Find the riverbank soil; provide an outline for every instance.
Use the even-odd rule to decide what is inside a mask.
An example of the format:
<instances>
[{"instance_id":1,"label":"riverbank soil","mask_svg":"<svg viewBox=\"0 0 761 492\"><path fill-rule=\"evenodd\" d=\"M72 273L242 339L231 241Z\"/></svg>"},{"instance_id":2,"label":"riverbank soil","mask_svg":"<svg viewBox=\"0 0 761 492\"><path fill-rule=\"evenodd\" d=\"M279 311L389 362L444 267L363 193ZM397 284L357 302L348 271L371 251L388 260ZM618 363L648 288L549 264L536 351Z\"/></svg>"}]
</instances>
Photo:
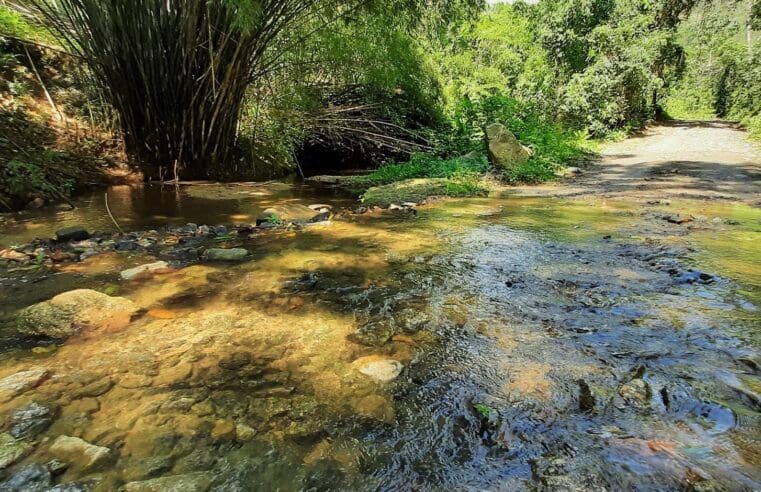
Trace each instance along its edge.
<instances>
[{"instance_id":1,"label":"riverbank soil","mask_svg":"<svg viewBox=\"0 0 761 492\"><path fill-rule=\"evenodd\" d=\"M196 222L110 238L101 235L66 243L67 261L20 265L7 260L0 275L0 422L0 481L13 490L67 483L70 490L565 490L756 490L761 488L761 305L759 155L737 130L722 123L672 123L607 148L602 159L575 178L559 184L509 189L487 198L459 199L394 210L329 215L330 197L257 188L243 189L235 200L218 188L205 188L202 203L180 188L155 198L166 215L127 198L114 214L142 225L175 218ZM255 227L208 226L192 216L236 219L279 204L309 203L321 218L294 227L270 219ZM8 226L16 239L29 241L39 229L32 218Z\"/></svg>"}]
</instances>

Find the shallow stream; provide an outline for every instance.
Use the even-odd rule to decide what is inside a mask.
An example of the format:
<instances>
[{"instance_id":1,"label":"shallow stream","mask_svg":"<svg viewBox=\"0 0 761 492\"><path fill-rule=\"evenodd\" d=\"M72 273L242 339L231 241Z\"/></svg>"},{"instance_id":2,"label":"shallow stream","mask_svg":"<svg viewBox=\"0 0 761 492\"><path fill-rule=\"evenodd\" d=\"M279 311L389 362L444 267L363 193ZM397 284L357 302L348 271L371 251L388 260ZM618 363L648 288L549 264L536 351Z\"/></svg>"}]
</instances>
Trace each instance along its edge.
<instances>
[{"instance_id":1,"label":"shallow stream","mask_svg":"<svg viewBox=\"0 0 761 492\"><path fill-rule=\"evenodd\" d=\"M183 490L756 490L761 489L761 332L760 209L745 206L686 201L668 206L701 217L688 227L660 220L661 207L616 201L539 198L482 199L440 202L412 212L388 211L351 215L296 231L272 230L224 242L253 252L249 260L237 264L196 263L128 281L119 279L122 269L156 260L134 252L108 252L49 271L0 272L2 315L73 289L90 288L132 300L141 310L126 323L81 332L62 343L18 341L0 353L0 379L25 371L45 371L39 383L0 403L4 432L11 428L15 411L33 402L51 410L50 422L37 434L20 439L27 451L3 472L12 481L29 465L49 463L55 438L67 435L109 449L109 459L91 468L75 461L48 479L94 490L165 490L171 483ZM111 210L126 229L158 228L165 222L228 223L251 221L263 207L282 201L327 202L341 208L346 199L308 190L273 186L241 189L235 200L217 200L231 189L216 187L180 191L173 201L163 193L146 209L141 195L112 191ZM72 223L106 231L113 227L97 205L79 212L37 213L5 220L1 243L22 242Z\"/></svg>"}]
</instances>

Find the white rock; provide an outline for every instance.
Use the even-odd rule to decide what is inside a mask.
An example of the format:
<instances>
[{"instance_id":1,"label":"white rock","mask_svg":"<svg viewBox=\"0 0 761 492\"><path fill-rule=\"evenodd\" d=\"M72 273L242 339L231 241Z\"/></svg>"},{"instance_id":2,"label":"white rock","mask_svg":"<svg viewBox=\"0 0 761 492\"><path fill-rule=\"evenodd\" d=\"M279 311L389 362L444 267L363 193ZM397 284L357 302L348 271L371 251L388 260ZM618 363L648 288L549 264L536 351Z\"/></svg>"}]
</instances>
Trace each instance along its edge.
<instances>
[{"instance_id":1,"label":"white rock","mask_svg":"<svg viewBox=\"0 0 761 492\"><path fill-rule=\"evenodd\" d=\"M133 268L122 271L121 274L122 279L126 280L130 280L134 278L143 273L147 273L165 269L169 268L169 265L164 261L158 261L153 263L141 265Z\"/></svg>"},{"instance_id":2,"label":"white rock","mask_svg":"<svg viewBox=\"0 0 761 492\"><path fill-rule=\"evenodd\" d=\"M361 373L379 382L390 382L399 376L404 367L401 363L395 360L376 356L368 356L356 360L353 364L356 369Z\"/></svg>"},{"instance_id":3,"label":"white rock","mask_svg":"<svg viewBox=\"0 0 761 492\"><path fill-rule=\"evenodd\" d=\"M7 401L24 392L35 387L49 375L49 370L45 368L39 368L16 373L0 380L0 402Z\"/></svg>"},{"instance_id":4,"label":"white rock","mask_svg":"<svg viewBox=\"0 0 761 492\"><path fill-rule=\"evenodd\" d=\"M93 469L107 463L112 457L111 451L108 447L97 446L87 442L79 438L68 436L59 436L53 443L50 448L50 453L56 458L73 464L84 470Z\"/></svg>"}]
</instances>

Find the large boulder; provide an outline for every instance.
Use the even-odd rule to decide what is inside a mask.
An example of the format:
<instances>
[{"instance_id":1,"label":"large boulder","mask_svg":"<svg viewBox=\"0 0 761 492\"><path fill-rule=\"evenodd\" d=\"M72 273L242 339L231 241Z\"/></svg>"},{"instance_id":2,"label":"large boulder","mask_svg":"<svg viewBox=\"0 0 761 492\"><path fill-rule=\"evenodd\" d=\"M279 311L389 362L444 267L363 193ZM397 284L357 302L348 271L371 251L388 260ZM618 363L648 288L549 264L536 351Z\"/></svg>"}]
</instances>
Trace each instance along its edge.
<instances>
[{"instance_id":1,"label":"large boulder","mask_svg":"<svg viewBox=\"0 0 761 492\"><path fill-rule=\"evenodd\" d=\"M316 211L304 205L296 204L283 204L270 207L265 210L257 217L256 224L260 225L264 223L306 223L314 221L322 215L319 211Z\"/></svg>"},{"instance_id":2,"label":"large boulder","mask_svg":"<svg viewBox=\"0 0 761 492\"><path fill-rule=\"evenodd\" d=\"M112 297L96 291L87 289L79 289L60 294L49 300L28 307L22 310L13 321L16 331L23 335L30 336L43 336L58 339L65 339L84 327L95 328L117 328L125 326L129 323L131 317L139 308L131 301L121 297Z\"/></svg>"},{"instance_id":3,"label":"large boulder","mask_svg":"<svg viewBox=\"0 0 761 492\"><path fill-rule=\"evenodd\" d=\"M490 160L496 166L508 170L515 168L515 167L528 161L532 154L531 150L521 144L512 132L503 125L499 123L495 123L487 127L486 132Z\"/></svg>"}]
</instances>

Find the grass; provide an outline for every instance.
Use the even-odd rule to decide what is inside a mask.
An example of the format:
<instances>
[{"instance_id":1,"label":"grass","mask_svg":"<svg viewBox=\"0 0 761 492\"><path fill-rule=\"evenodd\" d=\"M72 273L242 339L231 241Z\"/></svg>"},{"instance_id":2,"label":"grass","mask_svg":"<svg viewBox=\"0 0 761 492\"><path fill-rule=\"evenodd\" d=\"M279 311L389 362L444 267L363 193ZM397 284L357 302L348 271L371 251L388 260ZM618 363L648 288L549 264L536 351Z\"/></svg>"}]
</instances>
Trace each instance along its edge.
<instances>
[{"instance_id":1,"label":"grass","mask_svg":"<svg viewBox=\"0 0 761 492\"><path fill-rule=\"evenodd\" d=\"M384 165L369 175L362 178L361 182L369 186L379 186L408 179L421 178L446 178L456 180L460 180L484 173L489 167L486 157L482 155L457 157L449 159L445 159L429 154L414 154L408 162Z\"/></svg>"}]
</instances>

